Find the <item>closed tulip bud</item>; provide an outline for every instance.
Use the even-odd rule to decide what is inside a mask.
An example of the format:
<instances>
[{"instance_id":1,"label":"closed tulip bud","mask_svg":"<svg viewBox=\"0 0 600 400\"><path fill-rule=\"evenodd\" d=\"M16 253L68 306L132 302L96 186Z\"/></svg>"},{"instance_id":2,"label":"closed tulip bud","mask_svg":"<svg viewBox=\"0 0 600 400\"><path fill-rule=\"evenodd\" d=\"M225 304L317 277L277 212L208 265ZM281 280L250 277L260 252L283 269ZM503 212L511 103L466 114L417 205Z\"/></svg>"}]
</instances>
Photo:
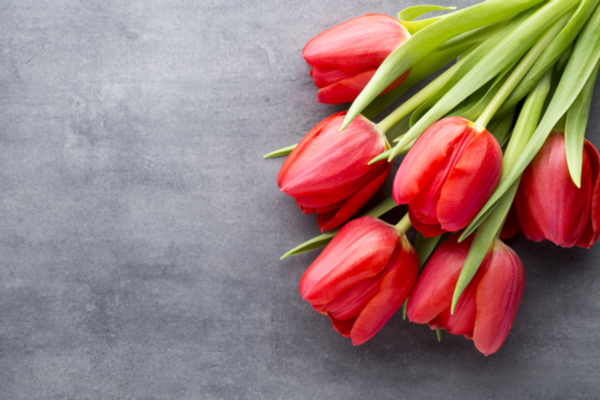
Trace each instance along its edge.
<instances>
[{"instance_id":1,"label":"closed tulip bud","mask_svg":"<svg viewBox=\"0 0 600 400\"><path fill-rule=\"evenodd\" d=\"M446 232L454 232L466 227L492 195L500 179L502 168L502 151L496 139L486 130L478 130L471 121L459 117L450 117L437 122L427 129L411 149L400 166L393 184L393 197L397 204L408 204L410 219L414 227L426 237L436 236Z\"/></svg>"},{"instance_id":2,"label":"closed tulip bud","mask_svg":"<svg viewBox=\"0 0 600 400\"><path fill-rule=\"evenodd\" d=\"M367 341L377 333L405 301L417 278L419 267L418 255L402 231L374 217L363 217L347 223L333 239L303 275L299 288L302 298L310 303L316 311L326 315L330 318L335 330L352 339L353 345L359 345Z\"/></svg>"},{"instance_id":3,"label":"closed tulip bud","mask_svg":"<svg viewBox=\"0 0 600 400\"><path fill-rule=\"evenodd\" d=\"M424 269L411 294L407 307L407 315L410 321L429 324L432 329L446 329L450 334L462 335L473 340L477 349L486 356L495 352L501 347L509 332L517 312L523 294L525 282L525 272L522 264L515 252L497 238L492 245L478 271L462 294L452 315L451 304L454 290L473 239L473 234L462 242L458 243L459 234L455 234L442 244L432 257Z\"/></svg>"},{"instance_id":4,"label":"closed tulip bud","mask_svg":"<svg viewBox=\"0 0 600 400\"><path fill-rule=\"evenodd\" d=\"M326 118L311 130L300 142L285 161L278 175L279 188L288 195L294 197L297 204L304 213L317 213L317 220L321 231L336 228L345 222L361 208L382 185L389 174L392 165L384 160L368 166L370 160L389 148L385 135L369 120L361 116L357 117L343 132L338 131L346 113L342 112Z\"/></svg>"},{"instance_id":5,"label":"closed tulip bud","mask_svg":"<svg viewBox=\"0 0 600 400\"><path fill-rule=\"evenodd\" d=\"M546 239L562 247L572 247L576 245L589 249L596 241L600 233L600 157L595 147L586 140L584 146L580 189L572 181L567 165L564 136L562 132L552 132L544 145L523 174L520 186L515 199L515 205L521 229L526 237L537 242Z\"/></svg>"},{"instance_id":6,"label":"closed tulip bud","mask_svg":"<svg viewBox=\"0 0 600 400\"><path fill-rule=\"evenodd\" d=\"M410 33L398 20L383 14L368 14L349 20L331 28L320 34L307 43L303 51L302 55L308 64L312 66L311 75L316 86L320 88L317 99L319 102L333 104L353 101L367 84L385 58L410 37ZM388 92L401 84L408 75L408 71L387 88L382 94Z\"/></svg>"}]
</instances>

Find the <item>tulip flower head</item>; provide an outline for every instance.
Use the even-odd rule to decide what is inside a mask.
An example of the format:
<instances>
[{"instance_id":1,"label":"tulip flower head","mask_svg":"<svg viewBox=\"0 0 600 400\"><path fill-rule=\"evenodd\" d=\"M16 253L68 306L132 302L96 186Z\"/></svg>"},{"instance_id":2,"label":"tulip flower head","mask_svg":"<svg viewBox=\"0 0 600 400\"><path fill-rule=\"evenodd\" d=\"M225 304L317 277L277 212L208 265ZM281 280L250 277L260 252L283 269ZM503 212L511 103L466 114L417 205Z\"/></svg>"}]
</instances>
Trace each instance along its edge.
<instances>
[{"instance_id":1,"label":"tulip flower head","mask_svg":"<svg viewBox=\"0 0 600 400\"><path fill-rule=\"evenodd\" d=\"M332 104L349 102L353 101L367 84L385 58L410 37L410 33L398 20L383 14L368 14L346 21L323 32L308 42L303 51L302 56L312 68L310 73L316 86L320 88L317 101ZM408 70L389 86L382 94L391 91L402 83L408 75Z\"/></svg>"},{"instance_id":2,"label":"tulip flower head","mask_svg":"<svg viewBox=\"0 0 600 400\"><path fill-rule=\"evenodd\" d=\"M283 192L295 198L297 204L304 213L317 213L317 220L321 231L336 228L345 222L361 208L382 185L389 174L392 165L383 160L368 166L370 160L390 147L384 135L370 120L360 116L353 123L340 133L339 129L344 118L345 111L329 117L322 121L309 132L287 158L278 174L278 185Z\"/></svg>"},{"instance_id":3,"label":"tulip flower head","mask_svg":"<svg viewBox=\"0 0 600 400\"><path fill-rule=\"evenodd\" d=\"M458 117L450 117L437 122L427 129L411 149L400 166L393 184L393 197L397 204L408 204L410 217L413 226L426 237L437 236L443 233L457 231L466 227L483 206L492 194L500 179L502 167L502 151L496 139L485 129L479 130L468 120Z\"/></svg>"},{"instance_id":4,"label":"tulip flower head","mask_svg":"<svg viewBox=\"0 0 600 400\"><path fill-rule=\"evenodd\" d=\"M451 314L451 303L457 281L473 240L473 235L460 243L456 241L461 234L455 234L442 244L434 254L424 269L411 294L407 307L407 315L410 321L418 323L427 323L433 329L446 329L450 334L461 335L473 340L476 348L486 356L495 352L501 347L509 332L517 312L523 294L525 282L525 272L522 264L515 252L498 239L494 241L479 269L459 299L453 314Z\"/></svg>"},{"instance_id":5,"label":"tulip flower head","mask_svg":"<svg viewBox=\"0 0 600 400\"><path fill-rule=\"evenodd\" d=\"M336 330L346 337L351 337L353 345L359 345L367 341L377 333L405 301L417 278L419 267L418 256L404 233L374 217L363 217L352 221L344 226L303 275L299 288L302 298L310 303L315 310L328 316Z\"/></svg>"},{"instance_id":6,"label":"tulip flower head","mask_svg":"<svg viewBox=\"0 0 600 400\"><path fill-rule=\"evenodd\" d=\"M600 233L600 157L595 147L586 140L584 145L581 187L577 187L571 179L567 163L564 136L562 132L552 132L544 145L523 174L515 202L519 223L524 234L528 239L538 242L546 239L562 247L580 246L589 249L596 241Z\"/></svg>"}]
</instances>

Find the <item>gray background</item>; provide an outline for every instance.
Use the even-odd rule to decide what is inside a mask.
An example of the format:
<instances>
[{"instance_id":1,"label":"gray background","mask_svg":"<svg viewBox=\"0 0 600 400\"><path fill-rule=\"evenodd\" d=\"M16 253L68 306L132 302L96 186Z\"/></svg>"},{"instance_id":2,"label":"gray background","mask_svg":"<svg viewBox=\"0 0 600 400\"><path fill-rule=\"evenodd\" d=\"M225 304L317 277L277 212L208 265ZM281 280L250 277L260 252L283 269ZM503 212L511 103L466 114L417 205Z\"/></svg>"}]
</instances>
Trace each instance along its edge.
<instances>
[{"instance_id":1,"label":"gray background","mask_svg":"<svg viewBox=\"0 0 600 400\"><path fill-rule=\"evenodd\" d=\"M528 285L510 336L497 354L484 358L467 339L444 334L441 344L426 326L410 324L397 315L368 343L356 348L334 331L329 321L301 300L296 287L303 272L316 256L314 252L279 262L280 254L319 233L313 216L305 216L275 185L282 159L262 160L264 153L297 142L314 124L342 107L315 103L316 91L300 53L305 43L321 31L351 17L370 12L393 14L417 1L318 1L134 0L125 2L112 0L0 1L0 399L368 399L595 398L600 388L600 282L597 278L600 248L563 250L549 243L528 243L521 237L510 242L526 266ZM600 92L597 87L587 138L600 146ZM466 6L476 0L436 1L440 4Z\"/></svg>"}]
</instances>

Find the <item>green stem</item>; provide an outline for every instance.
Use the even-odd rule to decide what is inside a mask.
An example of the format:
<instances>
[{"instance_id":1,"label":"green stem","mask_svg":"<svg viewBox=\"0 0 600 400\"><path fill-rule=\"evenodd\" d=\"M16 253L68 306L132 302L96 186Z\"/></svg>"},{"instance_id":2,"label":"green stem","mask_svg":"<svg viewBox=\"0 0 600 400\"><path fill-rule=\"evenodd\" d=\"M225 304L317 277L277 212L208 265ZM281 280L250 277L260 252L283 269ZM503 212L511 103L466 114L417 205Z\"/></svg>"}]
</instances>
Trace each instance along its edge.
<instances>
[{"instance_id":1,"label":"green stem","mask_svg":"<svg viewBox=\"0 0 600 400\"><path fill-rule=\"evenodd\" d=\"M385 133L393 126L420 106L432 96L446 84L465 61L468 57L464 57L425 87L387 116L387 117L377 124L378 128Z\"/></svg>"},{"instance_id":2,"label":"green stem","mask_svg":"<svg viewBox=\"0 0 600 400\"><path fill-rule=\"evenodd\" d=\"M529 51L524 57L482 113L475 123L477 127L485 128L498 110L528 72L546 48L550 43L562 29L570 19L570 14L567 14L560 20L545 34L539 40Z\"/></svg>"},{"instance_id":3,"label":"green stem","mask_svg":"<svg viewBox=\"0 0 600 400\"><path fill-rule=\"evenodd\" d=\"M395 227L398 232L405 234L412 226L410 220L408 212Z\"/></svg>"}]
</instances>

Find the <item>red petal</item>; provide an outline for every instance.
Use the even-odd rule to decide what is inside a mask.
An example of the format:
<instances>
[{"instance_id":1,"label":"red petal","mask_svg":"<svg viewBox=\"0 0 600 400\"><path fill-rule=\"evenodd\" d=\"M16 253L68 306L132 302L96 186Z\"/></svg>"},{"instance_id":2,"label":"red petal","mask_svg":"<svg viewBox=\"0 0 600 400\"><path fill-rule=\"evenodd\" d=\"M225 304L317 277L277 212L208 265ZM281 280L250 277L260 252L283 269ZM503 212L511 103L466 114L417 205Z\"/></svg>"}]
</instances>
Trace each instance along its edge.
<instances>
[{"instance_id":1,"label":"red petal","mask_svg":"<svg viewBox=\"0 0 600 400\"><path fill-rule=\"evenodd\" d=\"M519 199L516 204L521 226L524 234L530 239L531 232L537 230L544 238L564 247L571 247L575 245L584 232L586 223L589 217L592 186L588 156L584 153L581 185L581 189L577 188L571 179L566 160L564 137L563 133L552 133L540 151L523 174L520 187ZM534 235L531 239L538 239Z\"/></svg>"},{"instance_id":2,"label":"red petal","mask_svg":"<svg viewBox=\"0 0 600 400\"><path fill-rule=\"evenodd\" d=\"M446 231L442 229L439 223L428 224L420 221L419 218L421 216L417 216L413 210L409 208L409 216L413 227L425 237L434 237L446 233Z\"/></svg>"},{"instance_id":3,"label":"red petal","mask_svg":"<svg viewBox=\"0 0 600 400\"><path fill-rule=\"evenodd\" d=\"M445 325L448 332L457 335L463 335L473 331L475 323L477 309L476 302L476 292L481 274L476 274L465 290L463 292L455 307L454 314L450 314L450 308L447 309L448 315Z\"/></svg>"},{"instance_id":4,"label":"red petal","mask_svg":"<svg viewBox=\"0 0 600 400\"><path fill-rule=\"evenodd\" d=\"M303 298L313 304L327 304L340 294L364 280L374 277L386 267L394 252L398 241L398 234L395 228L373 217L363 217L352 221L344 226L302 276L299 289Z\"/></svg>"},{"instance_id":5,"label":"red petal","mask_svg":"<svg viewBox=\"0 0 600 400\"><path fill-rule=\"evenodd\" d=\"M405 236L402 236L397 249L389 264L380 286L379 292L370 300L358 317L352 329L351 334L352 341L355 346L365 343L377 333L402 305L408 296L417 278L419 267L418 258L416 252Z\"/></svg>"},{"instance_id":6,"label":"red petal","mask_svg":"<svg viewBox=\"0 0 600 400\"><path fill-rule=\"evenodd\" d=\"M525 288L525 273L521 261L514 251L497 239L493 245L493 251L490 262L484 270L477 291L477 313L473 337L476 348L486 356L495 352L501 347L509 332L517 312Z\"/></svg>"},{"instance_id":7,"label":"red petal","mask_svg":"<svg viewBox=\"0 0 600 400\"><path fill-rule=\"evenodd\" d=\"M345 115L346 112L340 112L330 116L326 118L320 122L307 133L294 149L288 156L282 166L278 175L277 179L277 183L280 188L282 187L282 183L286 178L286 176L290 167L302 152L305 147L310 143L315 136L319 134L321 130L335 119L340 116Z\"/></svg>"},{"instance_id":8,"label":"red petal","mask_svg":"<svg viewBox=\"0 0 600 400\"><path fill-rule=\"evenodd\" d=\"M437 217L443 229L450 232L457 231L466 227L492 195L500 179L502 168L502 152L497 140L485 129L476 135L464 152L444 184L439 202L437 206Z\"/></svg>"},{"instance_id":9,"label":"red petal","mask_svg":"<svg viewBox=\"0 0 600 400\"><path fill-rule=\"evenodd\" d=\"M340 333L345 337L350 337L350 334L352 330L352 328L356 320L356 317L348 319L342 320L335 319L335 318L329 315L329 317L335 330Z\"/></svg>"},{"instance_id":10,"label":"red petal","mask_svg":"<svg viewBox=\"0 0 600 400\"><path fill-rule=\"evenodd\" d=\"M316 86L320 88L324 88L337 82L347 79L351 78L361 73L366 71L370 71L375 72L376 68L361 69L348 71L343 71L337 68L328 68L318 67L314 66L316 67L312 67L310 74Z\"/></svg>"},{"instance_id":11,"label":"red petal","mask_svg":"<svg viewBox=\"0 0 600 400\"><path fill-rule=\"evenodd\" d=\"M600 234L600 155L597 150L589 141L585 140L584 147L585 152L588 158L591 171L591 179L593 186L590 215L586 224L586 227L582 236L576 245L589 249L597 240Z\"/></svg>"},{"instance_id":12,"label":"red petal","mask_svg":"<svg viewBox=\"0 0 600 400\"><path fill-rule=\"evenodd\" d=\"M377 191L383 184L390 173L392 164L384 160L380 162L382 167L388 166L383 170L383 174L375 169L372 171L379 174L374 180L371 176L367 176L371 182L367 184L361 189L350 197L343 205L342 207L334 212L330 212L326 214L318 214L317 221L322 232L336 228L351 218Z\"/></svg>"},{"instance_id":13,"label":"red petal","mask_svg":"<svg viewBox=\"0 0 600 400\"><path fill-rule=\"evenodd\" d=\"M465 139L464 133L469 121L459 117L451 117L436 122L425 131L408 153L400 166L394 180L393 191L393 197L397 204L407 204L419 193L432 183L438 174L443 174L449 162L449 157L454 151L458 143Z\"/></svg>"},{"instance_id":14,"label":"red petal","mask_svg":"<svg viewBox=\"0 0 600 400\"><path fill-rule=\"evenodd\" d=\"M308 42L301 54L308 64L315 66L352 70L375 67L382 63L386 57L410 36L407 30L395 19L389 16L381 14L368 14L346 21L323 32Z\"/></svg>"},{"instance_id":15,"label":"red petal","mask_svg":"<svg viewBox=\"0 0 600 400\"><path fill-rule=\"evenodd\" d=\"M375 124L360 115L342 132L338 132L345 114L340 114L303 146L300 153L288 164L284 164L286 172L280 183L281 190L291 196L295 197L297 203L303 207L314 209L324 208L345 200L361 188L364 184L360 181L376 167L367 165L370 160L385 150L386 146L385 137Z\"/></svg>"},{"instance_id":16,"label":"red petal","mask_svg":"<svg viewBox=\"0 0 600 400\"><path fill-rule=\"evenodd\" d=\"M347 78L338 81L327 86L321 87L317 94L317 101L321 103L330 104L337 104L350 102L354 101L359 94L366 86L378 68L372 68L374 69L365 70ZM391 84L379 95L384 94L398 87L406 78L411 70L409 70L402 75Z\"/></svg>"},{"instance_id":17,"label":"red petal","mask_svg":"<svg viewBox=\"0 0 600 400\"><path fill-rule=\"evenodd\" d=\"M428 323L451 306L452 298L456 284L473 239L473 234L459 244L457 240L460 234L455 234L443 243L435 252L425 267L410 296L407 308L407 315L410 321L418 323Z\"/></svg>"}]
</instances>

